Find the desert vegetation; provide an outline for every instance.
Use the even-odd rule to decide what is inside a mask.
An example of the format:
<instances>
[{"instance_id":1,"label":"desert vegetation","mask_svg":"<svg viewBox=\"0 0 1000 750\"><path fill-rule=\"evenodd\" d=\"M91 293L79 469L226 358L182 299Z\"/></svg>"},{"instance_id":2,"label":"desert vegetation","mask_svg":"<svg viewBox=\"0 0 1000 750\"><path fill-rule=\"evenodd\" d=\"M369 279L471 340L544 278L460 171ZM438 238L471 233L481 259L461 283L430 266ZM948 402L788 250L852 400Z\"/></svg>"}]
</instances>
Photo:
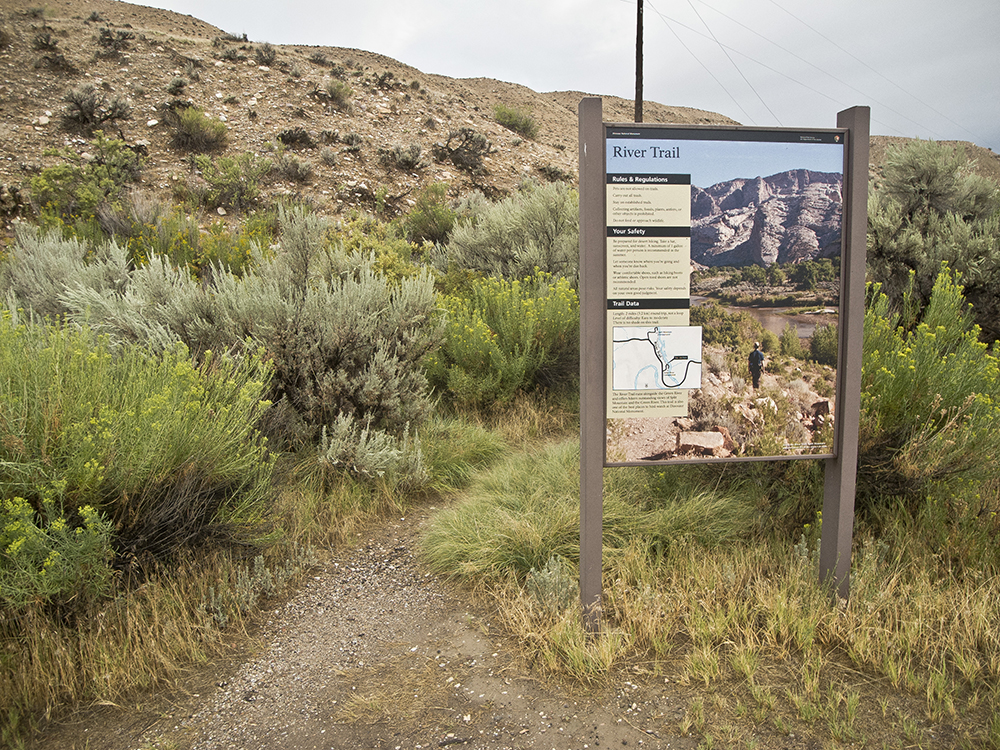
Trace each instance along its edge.
<instances>
[{"instance_id":1,"label":"desert vegetation","mask_svg":"<svg viewBox=\"0 0 1000 750\"><path fill-rule=\"evenodd\" d=\"M23 742L39 717L77 701L116 700L164 681L183 664L203 660L247 626L258 606L307 571L319 548L344 543L365 520L444 493L452 498L423 542L427 564L498 601L497 615L541 668L593 682L624 666L658 676L666 669L699 690L676 728L703 743L753 747L753 725L818 736L831 746L928 746L945 730L958 746L1000 748L1000 498L996 462L1000 382L990 304L998 292L996 243L1000 206L996 185L964 181L965 167L922 144L897 154L872 186L872 270L866 323L861 455L852 599L835 603L815 579L823 479L819 462L610 469L606 476L604 632L593 638L584 631L575 604L578 551L577 416L578 331L577 194L569 183L530 183L496 200L476 192L460 200L433 184L417 197L409 213L393 220L351 211L332 219L293 197L274 202L260 190L269 179L306 180L308 163L291 151L312 147L290 129L264 154L231 153L225 123L180 105L167 116L197 175L166 199L137 190L145 156L75 115L99 159L81 160L67 152L25 184L31 210L5 245L0 269L0 417L0 483L0 732L10 746ZM754 331L788 382L824 383L836 330L820 328L811 340ZM481 133L451 130L435 157L478 176L492 145ZM740 284L759 283L759 274L821 298L832 264L740 272ZM751 320L707 306L704 313L720 343L754 341ZM403 146L384 155L392 169L421 170L422 153ZM796 409L796 386L770 395L780 416ZM349 107L351 92L332 82L323 96L336 108ZM266 45L251 50L261 65L281 63ZM956 182L949 200L914 198L937 194ZM111 36L107 53L134 40ZM716 364L738 377L736 360ZM112 106L95 100L95 117Z\"/></svg>"}]
</instances>

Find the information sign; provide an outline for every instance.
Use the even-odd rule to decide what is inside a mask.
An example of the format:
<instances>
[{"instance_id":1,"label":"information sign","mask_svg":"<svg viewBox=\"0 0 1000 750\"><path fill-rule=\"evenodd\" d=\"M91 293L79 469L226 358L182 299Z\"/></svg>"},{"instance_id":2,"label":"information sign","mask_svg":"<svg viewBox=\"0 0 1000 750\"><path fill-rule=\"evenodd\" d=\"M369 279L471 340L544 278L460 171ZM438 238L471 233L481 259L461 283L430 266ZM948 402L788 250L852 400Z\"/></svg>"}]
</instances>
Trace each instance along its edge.
<instances>
[{"instance_id":1,"label":"information sign","mask_svg":"<svg viewBox=\"0 0 1000 750\"><path fill-rule=\"evenodd\" d=\"M836 374L845 153L843 130L772 130L634 125L605 126L606 396L606 464L833 455ZM806 356L817 329L834 342L821 356Z\"/></svg>"}]
</instances>

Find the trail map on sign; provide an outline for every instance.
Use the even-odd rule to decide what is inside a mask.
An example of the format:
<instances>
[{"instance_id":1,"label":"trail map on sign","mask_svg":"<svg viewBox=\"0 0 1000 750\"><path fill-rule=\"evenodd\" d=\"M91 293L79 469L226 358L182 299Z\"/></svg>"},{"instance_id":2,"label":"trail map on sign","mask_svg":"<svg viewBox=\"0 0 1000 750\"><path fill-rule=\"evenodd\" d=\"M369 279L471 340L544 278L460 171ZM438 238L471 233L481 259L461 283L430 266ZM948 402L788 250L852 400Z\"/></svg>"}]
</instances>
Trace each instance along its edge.
<instances>
[{"instance_id":1,"label":"trail map on sign","mask_svg":"<svg viewBox=\"0 0 1000 750\"><path fill-rule=\"evenodd\" d=\"M702 330L700 326L643 326L639 327L613 327L612 378L612 390L630 390L697 389L701 387L701 348Z\"/></svg>"}]
</instances>

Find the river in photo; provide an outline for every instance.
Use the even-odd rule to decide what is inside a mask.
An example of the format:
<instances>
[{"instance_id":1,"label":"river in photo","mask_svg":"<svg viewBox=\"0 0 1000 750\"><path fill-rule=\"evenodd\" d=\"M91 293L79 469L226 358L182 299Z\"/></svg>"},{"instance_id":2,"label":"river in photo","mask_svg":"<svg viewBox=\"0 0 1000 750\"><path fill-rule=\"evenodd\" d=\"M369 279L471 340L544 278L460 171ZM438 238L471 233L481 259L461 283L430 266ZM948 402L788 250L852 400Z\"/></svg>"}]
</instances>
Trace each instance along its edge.
<instances>
[{"instance_id":1,"label":"river in photo","mask_svg":"<svg viewBox=\"0 0 1000 750\"><path fill-rule=\"evenodd\" d=\"M836 308L826 307L821 311L805 313L800 311L795 312L801 308L773 307L754 307L732 306L722 305L723 309L727 312L735 314L743 312L749 313L767 330L780 336L787 324L793 324L799 338L804 339L810 338L818 326L836 322L839 312ZM711 299L699 296L691 296L691 305L695 306L707 303Z\"/></svg>"}]
</instances>

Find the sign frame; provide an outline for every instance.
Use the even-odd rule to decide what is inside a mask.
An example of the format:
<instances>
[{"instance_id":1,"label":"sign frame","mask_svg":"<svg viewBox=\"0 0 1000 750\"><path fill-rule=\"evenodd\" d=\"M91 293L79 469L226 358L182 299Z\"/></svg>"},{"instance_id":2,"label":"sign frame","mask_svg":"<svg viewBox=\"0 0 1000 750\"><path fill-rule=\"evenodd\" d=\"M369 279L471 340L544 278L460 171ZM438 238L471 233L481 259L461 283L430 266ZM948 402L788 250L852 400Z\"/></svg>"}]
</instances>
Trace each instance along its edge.
<instances>
[{"instance_id":1,"label":"sign frame","mask_svg":"<svg viewBox=\"0 0 1000 750\"><path fill-rule=\"evenodd\" d=\"M607 463L607 297L607 128L612 127L647 128L677 128L660 124L604 124L600 97L585 97L579 107L580 198L580 313L581 351L580 374L581 464L580 468L581 522L580 593L585 623L591 631L599 628L601 617L603 470L606 466L626 466L635 464ZM870 108L855 107L838 113L837 128L845 133L840 304L836 393L837 413L832 454L826 455L744 457L734 460L788 460L796 457L825 460L824 523L820 554L820 579L841 597L848 597L860 405L861 359L863 327ZM767 129L726 126L727 131L752 134Z\"/></svg>"}]
</instances>

